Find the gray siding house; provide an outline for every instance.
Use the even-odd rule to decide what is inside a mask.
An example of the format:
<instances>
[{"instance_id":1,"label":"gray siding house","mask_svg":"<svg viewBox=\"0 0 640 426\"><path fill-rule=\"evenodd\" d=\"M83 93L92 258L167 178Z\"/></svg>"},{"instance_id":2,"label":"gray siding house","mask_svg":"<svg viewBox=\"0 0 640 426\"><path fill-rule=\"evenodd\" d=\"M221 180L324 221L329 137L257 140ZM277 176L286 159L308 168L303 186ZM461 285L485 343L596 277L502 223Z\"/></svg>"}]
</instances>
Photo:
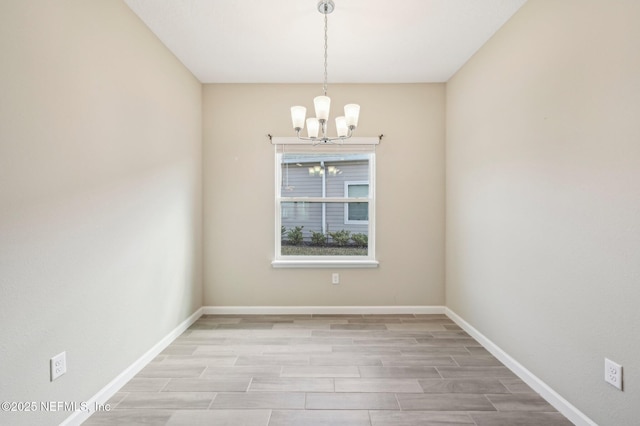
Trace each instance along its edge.
<instances>
[{"instance_id":1,"label":"gray siding house","mask_svg":"<svg viewBox=\"0 0 640 426\"><path fill-rule=\"evenodd\" d=\"M346 156L318 156L287 154L282 162L282 180L281 193L282 197L302 197L339 198L368 197L369 187L369 164L368 155L354 154ZM281 223L287 230L303 225L304 242L310 241L311 231L325 233L346 230L352 233L368 234L368 221L369 215L367 202L342 203L330 202L326 203L318 202L297 201L293 202L283 202L281 206Z\"/></svg>"}]
</instances>

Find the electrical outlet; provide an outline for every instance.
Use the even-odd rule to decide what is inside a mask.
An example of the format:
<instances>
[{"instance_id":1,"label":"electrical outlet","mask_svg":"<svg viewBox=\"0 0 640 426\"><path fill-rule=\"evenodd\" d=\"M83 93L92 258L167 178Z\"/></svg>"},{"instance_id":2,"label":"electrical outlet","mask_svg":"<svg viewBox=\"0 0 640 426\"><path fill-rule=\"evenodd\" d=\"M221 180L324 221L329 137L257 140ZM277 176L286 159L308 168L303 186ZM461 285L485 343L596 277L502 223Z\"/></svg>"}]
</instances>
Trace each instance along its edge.
<instances>
[{"instance_id":1,"label":"electrical outlet","mask_svg":"<svg viewBox=\"0 0 640 426\"><path fill-rule=\"evenodd\" d=\"M332 276L332 284L339 284L340 282L340 280L339 273L333 273Z\"/></svg>"},{"instance_id":2,"label":"electrical outlet","mask_svg":"<svg viewBox=\"0 0 640 426\"><path fill-rule=\"evenodd\" d=\"M605 359L605 372L604 376L606 382L610 384L620 390L622 390L622 366L606 358Z\"/></svg>"},{"instance_id":3,"label":"electrical outlet","mask_svg":"<svg viewBox=\"0 0 640 426\"><path fill-rule=\"evenodd\" d=\"M50 373L51 381L53 381L59 377L67 372L66 357L66 352L63 352L50 359Z\"/></svg>"}]
</instances>

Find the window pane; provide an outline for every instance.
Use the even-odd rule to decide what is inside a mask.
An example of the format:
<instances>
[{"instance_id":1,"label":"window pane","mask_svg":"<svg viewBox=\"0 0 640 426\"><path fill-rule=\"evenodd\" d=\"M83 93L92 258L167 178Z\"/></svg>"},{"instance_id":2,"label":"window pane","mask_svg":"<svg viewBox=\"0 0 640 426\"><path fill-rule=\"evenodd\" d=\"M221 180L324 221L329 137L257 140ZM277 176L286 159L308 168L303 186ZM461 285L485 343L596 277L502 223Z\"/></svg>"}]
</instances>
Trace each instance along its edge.
<instances>
[{"instance_id":1,"label":"window pane","mask_svg":"<svg viewBox=\"0 0 640 426\"><path fill-rule=\"evenodd\" d=\"M368 221L368 203L348 203L347 208L347 215L346 220L347 222L356 221ZM369 185L366 183L353 183L347 182L346 187L347 197L351 198L356 197L369 197Z\"/></svg>"},{"instance_id":2,"label":"window pane","mask_svg":"<svg viewBox=\"0 0 640 426\"><path fill-rule=\"evenodd\" d=\"M344 203L296 202L281 202L281 255L286 256L368 256L368 226L359 224L353 225L344 225ZM350 203L354 204L363 204L367 207L367 203Z\"/></svg>"},{"instance_id":3,"label":"window pane","mask_svg":"<svg viewBox=\"0 0 640 426\"><path fill-rule=\"evenodd\" d=\"M298 154L286 153L281 156L281 183L280 188L282 197L344 197L344 181L369 181L369 162L370 154L313 153Z\"/></svg>"},{"instance_id":4,"label":"window pane","mask_svg":"<svg viewBox=\"0 0 640 426\"><path fill-rule=\"evenodd\" d=\"M309 235L311 231L322 232L322 203L294 202L283 202L281 205L281 224L289 230L294 228L297 226L303 227L305 238L305 240L309 241Z\"/></svg>"},{"instance_id":5,"label":"window pane","mask_svg":"<svg viewBox=\"0 0 640 426\"><path fill-rule=\"evenodd\" d=\"M282 168L281 197L322 197L322 175L324 171L319 161L302 163L298 162L294 163L287 162L282 164Z\"/></svg>"},{"instance_id":6,"label":"window pane","mask_svg":"<svg viewBox=\"0 0 640 426\"><path fill-rule=\"evenodd\" d=\"M348 197L368 197L369 193L369 185L367 184L349 184L348 187Z\"/></svg>"},{"instance_id":7,"label":"window pane","mask_svg":"<svg viewBox=\"0 0 640 426\"><path fill-rule=\"evenodd\" d=\"M368 203L348 203L348 221L368 221Z\"/></svg>"}]
</instances>

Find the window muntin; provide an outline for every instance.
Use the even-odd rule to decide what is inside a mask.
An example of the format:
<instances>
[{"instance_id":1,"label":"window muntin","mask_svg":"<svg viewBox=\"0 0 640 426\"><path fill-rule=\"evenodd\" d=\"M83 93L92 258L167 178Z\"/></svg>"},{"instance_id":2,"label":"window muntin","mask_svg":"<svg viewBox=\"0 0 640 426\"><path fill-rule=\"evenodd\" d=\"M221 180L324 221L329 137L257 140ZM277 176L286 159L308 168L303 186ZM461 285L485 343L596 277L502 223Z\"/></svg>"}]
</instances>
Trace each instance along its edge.
<instances>
[{"instance_id":1,"label":"window muntin","mask_svg":"<svg viewBox=\"0 0 640 426\"><path fill-rule=\"evenodd\" d=\"M374 215L374 194L373 185L375 158L374 152L349 152L348 146L341 146L341 152L322 152L322 147L316 152L281 152L276 154L277 187L276 192L276 260L300 260L309 261L346 260L353 261L374 259L374 224L371 219Z\"/></svg>"}]
</instances>

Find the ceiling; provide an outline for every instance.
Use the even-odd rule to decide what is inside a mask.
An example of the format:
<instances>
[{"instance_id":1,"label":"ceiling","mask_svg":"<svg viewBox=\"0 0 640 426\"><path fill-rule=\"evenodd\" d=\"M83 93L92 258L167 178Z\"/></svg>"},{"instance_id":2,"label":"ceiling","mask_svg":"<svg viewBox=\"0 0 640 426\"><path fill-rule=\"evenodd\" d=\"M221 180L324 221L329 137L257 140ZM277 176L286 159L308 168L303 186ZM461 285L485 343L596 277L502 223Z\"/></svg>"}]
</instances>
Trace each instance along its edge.
<instances>
[{"instance_id":1,"label":"ceiling","mask_svg":"<svg viewBox=\"0 0 640 426\"><path fill-rule=\"evenodd\" d=\"M153 32L202 83L315 83L323 80L324 15L317 11L317 0L124 0L127 4ZM403 83L446 82L527 0L397 0L393 2L380 0L334 0L336 7L334 12L328 15L328 83Z\"/></svg>"}]
</instances>

